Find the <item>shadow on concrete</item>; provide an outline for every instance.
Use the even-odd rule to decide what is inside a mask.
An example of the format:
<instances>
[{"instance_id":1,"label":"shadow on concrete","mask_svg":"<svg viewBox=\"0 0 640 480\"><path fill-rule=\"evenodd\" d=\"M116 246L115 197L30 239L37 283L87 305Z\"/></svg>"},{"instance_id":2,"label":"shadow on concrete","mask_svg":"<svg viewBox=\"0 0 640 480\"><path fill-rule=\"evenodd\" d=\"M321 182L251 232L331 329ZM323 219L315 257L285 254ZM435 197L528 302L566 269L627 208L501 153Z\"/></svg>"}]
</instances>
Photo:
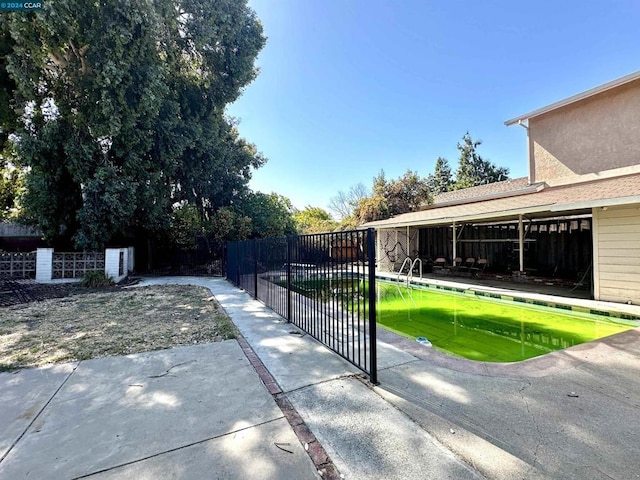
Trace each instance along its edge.
<instances>
[{"instance_id":1,"label":"shadow on concrete","mask_svg":"<svg viewBox=\"0 0 640 480\"><path fill-rule=\"evenodd\" d=\"M64 371L50 377L49 386L35 399L16 405L20 398L29 399L34 391L28 381L15 383L21 376L30 377L43 369L33 369L0 375L3 399L13 403L8 428L3 430L2 445L9 452L0 464L0 478L84 478L207 478L213 474L219 478L316 478L315 468L279 409L260 381L235 340L228 341L120 357L111 357L80 362L75 371L68 375L68 367L60 366ZM277 447L276 443L288 444L289 453ZM27 425L27 419L37 411Z\"/></svg>"}]
</instances>

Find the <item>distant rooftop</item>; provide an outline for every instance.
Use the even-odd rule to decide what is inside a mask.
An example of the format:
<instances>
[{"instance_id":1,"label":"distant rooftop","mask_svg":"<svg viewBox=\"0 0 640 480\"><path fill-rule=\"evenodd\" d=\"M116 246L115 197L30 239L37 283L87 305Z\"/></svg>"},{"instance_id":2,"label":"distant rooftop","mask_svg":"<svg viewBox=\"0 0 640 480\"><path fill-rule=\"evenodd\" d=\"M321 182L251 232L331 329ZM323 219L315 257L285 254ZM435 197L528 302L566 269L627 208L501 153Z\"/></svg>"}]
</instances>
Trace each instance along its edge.
<instances>
[{"instance_id":1,"label":"distant rooftop","mask_svg":"<svg viewBox=\"0 0 640 480\"><path fill-rule=\"evenodd\" d=\"M15 237L41 237L42 233L37 229L27 226L10 222L6 222L2 221L4 222L0 222L0 237L10 238Z\"/></svg>"},{"instance_id":2,"label":"distant rooftop","mask_svg":"<svg viewBox=\"0 0 640 480\"><path fill-rule=\"evenodd\" d=\"M520 177L522 178L511 179L499 182L491 183L463 189L448 192L444 192L434 196L433 206L442 206L442 204L451 204L471 200L477 201L499 195L518 193L516 191L525 189L529 186L527 177Z\"/></svg>"}]
</instances>

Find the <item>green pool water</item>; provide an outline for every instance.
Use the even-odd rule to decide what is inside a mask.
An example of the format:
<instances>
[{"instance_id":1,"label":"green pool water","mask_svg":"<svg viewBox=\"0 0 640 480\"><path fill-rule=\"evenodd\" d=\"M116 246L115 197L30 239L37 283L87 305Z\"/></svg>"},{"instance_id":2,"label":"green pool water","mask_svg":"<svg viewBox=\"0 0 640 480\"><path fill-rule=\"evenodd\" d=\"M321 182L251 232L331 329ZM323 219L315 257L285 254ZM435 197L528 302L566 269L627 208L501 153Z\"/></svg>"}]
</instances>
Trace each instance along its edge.
<instances>
[{"instance_id":1,"label":"green pool water","mask_svg":"<svg viewBox=\"0 0 640 480\"><path fill-rule=\"evenodd\" d=\"M492 362L509 362L520 361L631 329L637 326L636 322L534 305L524 304L476 296L468 293L444 292L440 290L412 288L379 282L377 286L377 320L379 324L399 334L412 339L424 337L432 344L423 348L435 348L468 359Z\"/></svg>"}]
</instances>

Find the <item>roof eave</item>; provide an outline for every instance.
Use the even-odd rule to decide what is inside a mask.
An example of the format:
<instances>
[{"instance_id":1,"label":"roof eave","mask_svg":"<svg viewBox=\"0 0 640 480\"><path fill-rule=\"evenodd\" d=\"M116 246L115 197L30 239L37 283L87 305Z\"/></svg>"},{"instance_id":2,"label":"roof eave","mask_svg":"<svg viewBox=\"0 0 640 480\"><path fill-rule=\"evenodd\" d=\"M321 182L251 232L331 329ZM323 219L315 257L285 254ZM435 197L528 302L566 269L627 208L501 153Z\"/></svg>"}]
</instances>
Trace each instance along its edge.
<instances>
[{"instance_id":1,"label":"roof eave","mask_svg":"<svg viewBox=\"0 0 640 480\"><path fill-rule=\"evenodd\" d=\"M552 207L551 211L556 212L573 210L593 208L620 206L640 203L640 195L630 195L626 196L609 198L594 200L561 204L557 204Z\"/></svg>"},{"instance_id":2,"label":"roof eave","mask_svg":"<svg viewBox=\"0 0 640 480\"><path fill-rule=\"evenodd\" d=\"M456 223L513 217L519 215L523 215L548 212L553 214L598 208L636 204L640 203L640 195L630 195L628 196L616 197L578 202L558 204L547 204L508 210L497 211L480 214L465 215L456 217L444 216L427 220L393 221L390 219L371 223L366 225L376 229L409 227L422 225L426 226Z\"/></svg>"},{"instance_id":3,"label":"roof eave","mask_svg":"<svg viewBox=\"0 0 640 480\"><path fill-rule=\"evenodd\" d=\"M448 206L452 206L473 203L490 200L523 195L540 192L545 188L546 184L543 182L538 182L521 189L483 195L475 197L464 198L437 203L429 205L421 210L426 210Z\"/></svg>"},{"instance_id":4,"label":"roof eave","mask_svg":"<svg viewBox=\"0 0 640 480\"><path fill-rule=\"evenodd\" d=\"M640 79L640 71L638 71L625 76L586 91L567 98L535 110L524 115L519 116L504 122L505 126L509 126L521 123L535 117L551 111L571 104L623 85L631 82Z\"/></svg>"},{"instance_id":5,"label":"roof eave","mask_svg":"<svg viewBox=\"0 0 640 480\"><path fill-rule=\"evenodd\" d=\"M553 204L547 204L538 206L490 212L479 214L466 215L454 217L446 216L425 220L413 220L403 221L401 220L394 222L390 219L376 222L371 222L365 225L375 229L388 228L395 228L408 227L420 225L427 225L449 224L455 221L457 223L496 218L505 218L520 215L524 215L533 213L550 212Z\"/></svg>"}]
</instances>

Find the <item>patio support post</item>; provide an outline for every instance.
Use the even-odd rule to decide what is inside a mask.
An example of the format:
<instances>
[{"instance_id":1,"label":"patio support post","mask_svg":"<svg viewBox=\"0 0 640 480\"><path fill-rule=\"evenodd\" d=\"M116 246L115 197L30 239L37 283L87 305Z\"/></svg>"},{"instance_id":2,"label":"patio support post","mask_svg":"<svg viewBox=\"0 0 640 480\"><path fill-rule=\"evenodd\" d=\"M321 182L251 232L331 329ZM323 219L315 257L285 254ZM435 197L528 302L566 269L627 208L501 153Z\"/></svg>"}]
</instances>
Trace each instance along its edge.
<instances>
[{"instance_id":1,"label":"patio support post","mask_svg":"<svg viewBox=\"0 0 640 480\"><path fill-rule=\"evenodd\" d=\"M456 224L454 220L452 225L453 233L453 256L454 266L455 264L455 259L457 256L457 235Z\"/></svg>"},{"instance_id":2,"label":"patio support post","mask_svg":"<svg viewBox=\"0 0 640 480\"><path fill-rule=\"evenodd\" d=\"M407 257L410 257L410 252L411 254L410 247L410 228L408 225L406 228L406 242L407 250L406 248Z\"/></svg>"},{"instance_id":3,"label":"patio support post","mask_svg":"<svg viewBox=\"0 0 640 480\"><path fill-rule=\"evenodd\" d=\"M524 235L523 220L523 216L520 214L518 218L519 224L518 222L519 242L519 268L520 272L524 272Z\"/></svg>"},{"instance_id":4,"label":"patio support post","mask_svg":"<svg viewBox=\"0 0 640 480\"><path fill-rule=\"evenodd\" d=\"M399 228L397 227L393 230L395 230L395 235L394 254L394 262L398 262L399 254L400 253L398 247L398 232ZM395 266L394 264L392 271L395 271Z\"/></svg>"}]
</instances>

